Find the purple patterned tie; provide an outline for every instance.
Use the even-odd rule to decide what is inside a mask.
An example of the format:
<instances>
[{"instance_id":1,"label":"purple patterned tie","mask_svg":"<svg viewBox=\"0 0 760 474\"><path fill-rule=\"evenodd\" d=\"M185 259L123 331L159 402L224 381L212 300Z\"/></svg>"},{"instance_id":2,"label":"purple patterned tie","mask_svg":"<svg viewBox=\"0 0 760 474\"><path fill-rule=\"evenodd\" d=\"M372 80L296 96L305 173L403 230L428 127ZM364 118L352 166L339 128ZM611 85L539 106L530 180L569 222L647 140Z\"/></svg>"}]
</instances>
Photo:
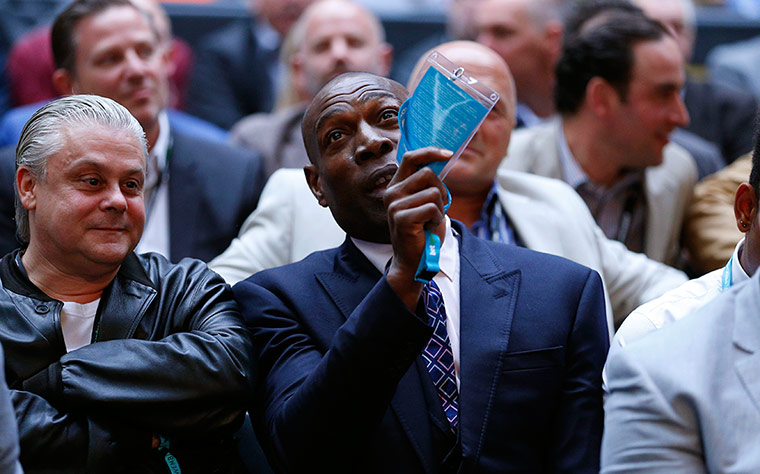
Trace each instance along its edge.
<instances>
[{"instance_id":1,"label":"purple patterned tie","mask_svg":"<svg viewBox=\"0 0 760 474\"><path fill-rule=\"evenodd\" d=\"M425 300L427 314L431 317L431 323L433 327L433 333L422 354L429 372L436 387L444 411L453 431L455 431L458 423L458 395L456 382L453 356L446 327L446 314L442 296L439 288L435 282L431 280L425 288L423 292Z\"/></svg>"}]
</instances>

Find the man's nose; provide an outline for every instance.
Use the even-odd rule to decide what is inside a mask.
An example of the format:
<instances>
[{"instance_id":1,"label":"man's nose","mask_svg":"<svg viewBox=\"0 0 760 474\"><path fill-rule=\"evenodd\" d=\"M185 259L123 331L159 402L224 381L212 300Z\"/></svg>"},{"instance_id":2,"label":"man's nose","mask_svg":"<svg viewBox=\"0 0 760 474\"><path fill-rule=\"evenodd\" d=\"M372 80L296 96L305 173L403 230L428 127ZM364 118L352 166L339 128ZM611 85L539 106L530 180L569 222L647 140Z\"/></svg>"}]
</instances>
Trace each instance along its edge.
<instances>
[{"instance_id":1,"label":"man's nose","mask_svg":"<svg viewBox=\"0 0 760 474\"><path fill-rule=\"evenodd\" d=\"M124 212L127 208L127 200L119 183L115 183L108 186L104 189L101 201L101 209L105 211L111 211Z\"/></svg>"},{"instance_id":2,"label":"man's nose","mask_svg":"<svg viewBox=\"0 0 760 474\"><path fill-rule=\"evenodd\" d=\"M683 99L680 94L678 94L672 107L670 113L671 120L675 125L677 127L686 127L690 122L690 118Z\"/></svg>"},{"instance_id":3,"label":"man's nose","mask_svg":"<svg viewBox=\"0 0 760 474\"><path fill-rule=\"evenodd\" d=\"M358 162L366 161L375 158L383 156L393 150L394 144L391 139L381 132L382 130L369 124L365 121L361 121L357 133L358 144L355 155Z\"/></svg>"},{"instance_id":4,"label":"man's nose","mask_svg":"<svg viewBox=\"0 0 760 474\"><path fill-rule=\"evenodd\" d=\"M335 38L330 45L330 53L334 61L345 61L348 55L349 47L347 41L343 38Z\"/></svg>"},{"instance_id":5,"label":"man's nose","mask_svg":"<svg viewBox=\"0 0 760 474\"><path fill-rule=\"evenodd\" d=\"M129 76L141 76L145 74L148 59L141 57L136 51L132 50L128 50L125 55L125 59L126 69Z\"/></svg>"}]
</instances>

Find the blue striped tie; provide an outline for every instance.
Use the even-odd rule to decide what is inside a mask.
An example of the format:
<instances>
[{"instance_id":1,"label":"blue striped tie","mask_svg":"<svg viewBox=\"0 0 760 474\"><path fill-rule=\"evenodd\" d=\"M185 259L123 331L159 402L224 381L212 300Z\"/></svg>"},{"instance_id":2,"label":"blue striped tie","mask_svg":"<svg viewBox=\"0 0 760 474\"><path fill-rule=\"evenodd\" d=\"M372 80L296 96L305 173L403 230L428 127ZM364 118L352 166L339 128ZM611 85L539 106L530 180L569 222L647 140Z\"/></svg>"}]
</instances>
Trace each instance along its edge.
<instances>
[{"instance_id":1,"label":"blue striped tie","mask_svg":"<svg viewBox=\"0 0 760 474\"><path fill-rule=\"evenodd\" d=\"M435 282L431 280L423 292L427 313L431 318L431 324L434 330L430 339L422 354L429 372L436 387L444 411L453 431L455 431L458 423L458 395L455 375L454 360L446 327L446 314L442 296L439 288Z\"/></svg>"}]
</instances>

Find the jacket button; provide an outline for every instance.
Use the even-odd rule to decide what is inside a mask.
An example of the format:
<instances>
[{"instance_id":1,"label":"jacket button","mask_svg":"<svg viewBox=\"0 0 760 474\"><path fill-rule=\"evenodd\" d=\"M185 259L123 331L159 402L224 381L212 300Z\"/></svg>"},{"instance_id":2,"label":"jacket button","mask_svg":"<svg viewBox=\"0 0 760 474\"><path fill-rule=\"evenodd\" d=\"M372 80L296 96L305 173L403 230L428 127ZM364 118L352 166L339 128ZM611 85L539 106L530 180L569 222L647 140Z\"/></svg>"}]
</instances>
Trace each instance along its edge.
<instances>
[{"instance_id":1,"label":"jacket button","mask_svg":"<svg viewBox=\"0 0 760 474\"><path fill-rule=\"evenodd\" d=\"M44 314L48 313L50 309L49 308L48 306L43 304L40 304L35 307L35 311L40 314Z\"/></svg>"}]
</instances>

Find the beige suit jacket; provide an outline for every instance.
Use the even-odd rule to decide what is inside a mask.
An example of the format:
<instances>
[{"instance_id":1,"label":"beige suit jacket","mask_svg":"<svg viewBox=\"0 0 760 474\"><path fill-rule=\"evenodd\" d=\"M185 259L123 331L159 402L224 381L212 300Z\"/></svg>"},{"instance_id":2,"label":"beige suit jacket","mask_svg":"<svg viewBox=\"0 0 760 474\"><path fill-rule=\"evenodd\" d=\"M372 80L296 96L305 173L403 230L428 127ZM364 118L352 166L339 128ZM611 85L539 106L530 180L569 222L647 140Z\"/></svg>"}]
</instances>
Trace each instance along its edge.
<instances>
[{"instance_id":1,"label":"beige suit jacket","mask_svg":"<svg viewBox=\"0 0 760 474\"><path fill-rule=\"evenodd\" d=\"M645 238L645 254L655 260L676 265L679 257L681 228L686 208L690 201L694 185L697 179L696 165L690 155L682 148L670 142L665 148L663 163L659 166L647 168L645 175L645 186L648 205L648 217ZM500 168L530 173L551 178L564 179L559 151L558 119L542 125L516 131L512 136L507 155Z\"/></svg>"}]
</instances>

